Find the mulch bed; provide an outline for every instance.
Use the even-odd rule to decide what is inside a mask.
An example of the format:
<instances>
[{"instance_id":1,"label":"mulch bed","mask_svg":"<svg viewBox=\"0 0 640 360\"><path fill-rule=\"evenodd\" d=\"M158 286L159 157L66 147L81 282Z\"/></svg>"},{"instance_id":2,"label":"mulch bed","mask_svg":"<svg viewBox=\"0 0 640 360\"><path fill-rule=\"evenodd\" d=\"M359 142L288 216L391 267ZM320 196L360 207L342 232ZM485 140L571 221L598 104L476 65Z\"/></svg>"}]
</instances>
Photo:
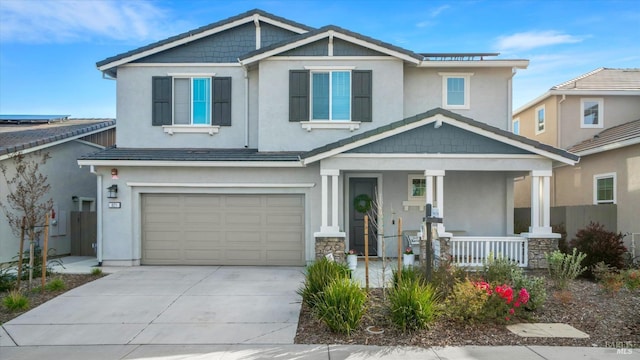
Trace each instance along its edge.
<instances>
[{"instance_id":1,"label":"mulch bed","mask_svg":"<svg viewBox=\"0 0 640 360\"><path fill-rule=\"evenodd\" d=\"M388 320L381 289L371 289L369 299L368 310L358 330L347 336L331 332L326 325L315 318L308 307L303 304L295 340L296 344L347 344L415 346L421 347L479 345L489 346L504 345L547 345L593 347L615 347L614 342L632 343L636 347L640 347L640 289L633 292L624 289L614 296L603 293L598 284L587 280L576 280L570 284L571 298L563 297L550 287L547 290L548 297L544 307L532 313L530 318L522 322L555 323L566 323L590 335L588 339L556 338L523 338L512 333L503 325L489 323L473 324L457 322L441 317L427 330L403 333ZM375 326L384 330L383 334L372 334L365 329L370 326Z\"/></svg>"}]
</instances>

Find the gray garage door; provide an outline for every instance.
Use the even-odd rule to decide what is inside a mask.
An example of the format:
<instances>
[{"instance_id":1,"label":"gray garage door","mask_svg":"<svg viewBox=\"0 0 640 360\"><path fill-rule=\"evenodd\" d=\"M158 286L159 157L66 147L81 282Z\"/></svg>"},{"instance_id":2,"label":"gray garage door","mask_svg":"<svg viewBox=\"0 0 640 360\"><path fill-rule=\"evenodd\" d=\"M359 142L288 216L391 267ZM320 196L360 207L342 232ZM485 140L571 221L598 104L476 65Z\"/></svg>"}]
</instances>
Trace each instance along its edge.
<instances>
[{"instance_id":1,"label":"gray garage door","mask_svg":"<svg viewBox=\"0 0 640 360\"><path fill-rule=\"evenodd\" d=\"M304 265L304 196L287 194L251 195L166 194L143 194L142 199L142 264L153 265Z\"/></svg>"}]
</instances>

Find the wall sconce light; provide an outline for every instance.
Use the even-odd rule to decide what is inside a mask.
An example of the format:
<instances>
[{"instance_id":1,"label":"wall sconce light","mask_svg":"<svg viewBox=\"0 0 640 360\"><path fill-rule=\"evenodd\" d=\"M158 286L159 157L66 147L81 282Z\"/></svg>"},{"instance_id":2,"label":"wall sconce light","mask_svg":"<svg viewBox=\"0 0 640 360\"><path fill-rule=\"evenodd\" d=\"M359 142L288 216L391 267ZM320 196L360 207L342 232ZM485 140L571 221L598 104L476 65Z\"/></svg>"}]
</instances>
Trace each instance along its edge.
<instances>
[{"instance_id":1,"label":"wall sconce light","mask_svg":"<svg viewBox=\"0 0 640 360\"><path fill-rule=\"evenodd\" d=\"M72 196L72 201L74 202L78 202L79 200L78 196Z\"/></svg>"},{"instance_id":2,"label":"wall sconce light","mask_svg":"<svg viewBox=\"0 0 640 360\"><path fill-rule=\"evenodd\" d=\"M117 168L113 168L112 167L111 172L112 179L119 179L118 176L118 170Z\"/></svg>"},{"instance_id":3,"label":"wall sconce light","mask_svg":"<svg viewBox=\"0 0 640 360\"><path fill-rule=\"evenodd\" d=\"M107 198L117 198L117 195L118 189L116 184L110 186L106 189L108 190Z\"/></svg>"}]
</instances>

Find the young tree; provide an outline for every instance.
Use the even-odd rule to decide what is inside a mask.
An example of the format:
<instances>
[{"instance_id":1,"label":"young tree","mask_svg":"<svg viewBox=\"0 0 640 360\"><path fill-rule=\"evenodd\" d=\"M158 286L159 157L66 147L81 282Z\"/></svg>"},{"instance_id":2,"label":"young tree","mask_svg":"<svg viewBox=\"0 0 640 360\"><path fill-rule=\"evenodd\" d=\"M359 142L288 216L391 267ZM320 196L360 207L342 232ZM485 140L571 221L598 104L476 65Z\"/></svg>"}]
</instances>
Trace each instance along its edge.
<instances>
[{"instance_id":1,"label":"young tree","mask_svg":"<svg viewBox=\"0 0 640 360\"><path fill-rule=\"evenodd\" d=\"M33 263L35 242L44 229L46 215L52 209L53 200L47 197L51 187L47 182L47 177L40 172L40 166L45 164L50 157L47 152L37 153L28 157L18 151L11 158L16 172L12 173L5 164L0 163L0 170L7 184L8 190L6 200L0 197L0 205L14 234L22 237L21 233L25 231L30 243L30 266L29 279L32 280ZM18 266L18 289L20 283L22 264L23 241L21 237Z\"/></svg>"}]
</instances>

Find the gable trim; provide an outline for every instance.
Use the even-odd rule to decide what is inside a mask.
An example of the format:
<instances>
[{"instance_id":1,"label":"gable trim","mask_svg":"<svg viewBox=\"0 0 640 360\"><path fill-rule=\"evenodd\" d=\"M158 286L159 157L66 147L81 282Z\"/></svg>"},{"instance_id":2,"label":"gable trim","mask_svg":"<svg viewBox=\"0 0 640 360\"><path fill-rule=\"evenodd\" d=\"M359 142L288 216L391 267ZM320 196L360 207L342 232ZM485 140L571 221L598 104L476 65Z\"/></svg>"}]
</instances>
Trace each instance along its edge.
<instances>
[{"instance_id":1,"label":"gable trim","mask_svg":"<svg viewBox=\"0 0 640 360\"><path fill-rule=\"evenodd\" d=\"M254 22L257 16L258 21L260 21L286 29L300 34L308 32L308 30L300 28L275 20L269 18L259 14L251 14L245 17L219 26L199 33L190 35L162 45L124 57L120 59L98 66L98 70L103 71L152 55L178 46L192 42L241 25Z\"/></svg>"},{"instance_id":2,"label":"gable trim","mask_svg":"<svg viewBox=\"0 0 640 360\"><path fill-rule=\"evenodd\" d=\"M553 160L570 165L574 165L577 161L537 148L536 147L477 127L441 114L435 114L414 122L393 128L387 131L380 133L342 145L330 150L302 159L305 165L330 157L338 155L350 150L402 133L419 127L426 126L433 123L436 125L442 122L505 144L516 147L535 154L540 155Z\"/></svg>"},{"instance_id":3,"label":"gable trim","mask_svg":"<svg viewBox=\"0 0 640 360\"><path fill-rule=\"evenodd\" d=\"M337 38L372 50L392 56L417 65L422 61L419 59L385 47L342 33L334 29L330 29L311 36L276 47L268 51L262 52L250 57L240 60L240 63L245 66L253 63L299 47L323 39ZM327 58L333 58L331 55ZM330 44L327 45L329 48Z\"/></svg>"}]
</instances>

